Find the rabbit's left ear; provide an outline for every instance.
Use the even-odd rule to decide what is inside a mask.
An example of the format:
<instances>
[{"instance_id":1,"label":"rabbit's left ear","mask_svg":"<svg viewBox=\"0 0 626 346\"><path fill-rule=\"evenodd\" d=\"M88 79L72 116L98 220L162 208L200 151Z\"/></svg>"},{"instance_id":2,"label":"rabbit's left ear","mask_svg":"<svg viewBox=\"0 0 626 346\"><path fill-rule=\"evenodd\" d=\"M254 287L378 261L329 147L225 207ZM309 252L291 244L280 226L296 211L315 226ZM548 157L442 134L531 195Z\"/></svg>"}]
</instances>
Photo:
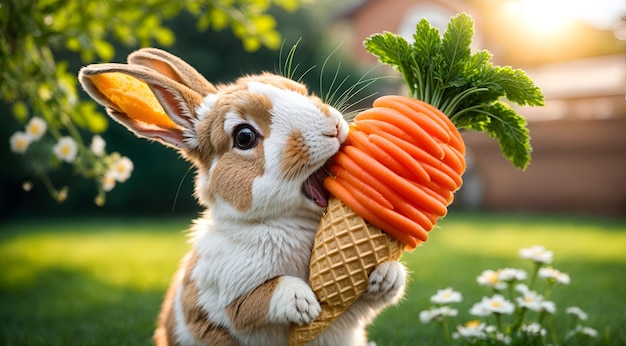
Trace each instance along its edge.
<instances>
[{"instance_id":1,"label":"rabbit's left ear","mask_svg":"<svg viewBox=\"0 0 626 346\"><path fill-rule=\"evenodd\" d=\"M203 102L204 96L184 85L150 68L140 65L112 64L92 64L82 68L79 73L79 80L86 92L95 100L106 107L109 115L139 136L160 141L165 144L181 149L191 149L196 141L196 108Z\"/></svg>"}]
</instances>

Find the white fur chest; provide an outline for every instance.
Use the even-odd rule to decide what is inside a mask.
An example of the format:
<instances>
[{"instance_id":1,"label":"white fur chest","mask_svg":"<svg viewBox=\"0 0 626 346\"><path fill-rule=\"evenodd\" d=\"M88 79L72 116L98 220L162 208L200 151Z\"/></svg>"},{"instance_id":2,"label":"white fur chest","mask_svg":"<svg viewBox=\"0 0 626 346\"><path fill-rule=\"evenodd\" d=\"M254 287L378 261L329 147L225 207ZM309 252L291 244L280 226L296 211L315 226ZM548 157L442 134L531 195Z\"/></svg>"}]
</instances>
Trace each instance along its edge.
<instances>
[{"instance_id":1,"label":"white fur chest","mask_svg":"<svg viewBox=\"0 0 626 346\"><path fill-rule=\"evenodd\" d=\"M192 276L200 291L199 302L212 320L219 323L228 323L224 310L233 300L248 293L270 279L285 275L298 277L308 282L310 254L317 224L307 220L279 219L259 224L229 224L220 223L219 228L203 218L196 223L197 234L194 243L198 257Z\"/></svg>"}]
</instances>

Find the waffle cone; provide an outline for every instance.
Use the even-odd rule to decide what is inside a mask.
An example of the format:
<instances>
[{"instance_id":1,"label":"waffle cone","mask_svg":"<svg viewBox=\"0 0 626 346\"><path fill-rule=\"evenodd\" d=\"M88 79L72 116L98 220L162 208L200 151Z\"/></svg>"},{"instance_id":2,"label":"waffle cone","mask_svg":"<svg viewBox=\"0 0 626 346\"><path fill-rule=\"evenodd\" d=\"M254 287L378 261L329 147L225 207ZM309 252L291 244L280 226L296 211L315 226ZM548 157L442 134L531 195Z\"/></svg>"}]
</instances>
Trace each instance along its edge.
<instances>
[{"instance_id":1,"label":"waffle cone","mask_svg":"<svg viewBox=\"0 0 626 346\"><path fill-rule=\"evenodd\" d=\"M405 245L364 220L336 197L331 197L327 210L321 221L316 234L310 264L310 284L322 307L322 311L317 319L311 323L303 326L293 325L289 337L289 345L303 345L317 336L329 325L334 321L367 290L369 276L376 266L382 262L399 260L404 250Z\"/></svg>"}]
</instances>

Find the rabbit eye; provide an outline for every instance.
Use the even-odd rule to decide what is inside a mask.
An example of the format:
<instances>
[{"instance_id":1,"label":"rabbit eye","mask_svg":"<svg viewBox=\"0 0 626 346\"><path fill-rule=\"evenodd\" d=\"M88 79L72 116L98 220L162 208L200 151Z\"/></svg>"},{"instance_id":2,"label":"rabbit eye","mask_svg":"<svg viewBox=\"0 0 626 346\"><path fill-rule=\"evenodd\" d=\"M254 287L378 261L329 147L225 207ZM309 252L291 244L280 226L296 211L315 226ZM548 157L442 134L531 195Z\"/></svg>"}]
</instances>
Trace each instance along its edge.
<instances>
[{"instance_id":1,"label":"rabbit eye","mask_svg":"<svg viewBox=\"0 0 626 346\"><path fill-rule=\"evenodd\" d=\"M251 125L243 124L236 127L233 135L234 143L235 147L240 148L238 149L246 150L250 149L254 147L258 144L258 139L259 135Z\"/></svg>"}]
</instances>

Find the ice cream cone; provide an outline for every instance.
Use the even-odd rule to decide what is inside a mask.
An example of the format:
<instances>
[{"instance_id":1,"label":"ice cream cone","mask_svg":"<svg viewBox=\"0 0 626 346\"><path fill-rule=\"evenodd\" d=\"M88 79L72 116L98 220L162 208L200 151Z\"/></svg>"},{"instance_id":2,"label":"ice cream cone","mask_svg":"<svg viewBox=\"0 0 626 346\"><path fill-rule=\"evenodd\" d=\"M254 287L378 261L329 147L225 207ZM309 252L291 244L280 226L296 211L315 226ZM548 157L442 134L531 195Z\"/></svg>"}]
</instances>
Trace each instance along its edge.
<instances>
[{"instance_id":1,"label":"ice cream cone","mask_svg":"<svg viewBox=\"0 0 626 346\"><path fill-rule=\"evenodd\" d=\"M289 345L303 345L317 336L336 319L367 290L369 275L377 265L383 262L398 260L404 251L405 245L367 222L337 198L333 196L329 201L328 208L320 223L315 239L310 266L310 283L322 306L322 312L316 320L309 324L301 326L293 325L289 337Z\"/></svg>"}]
</instances>

